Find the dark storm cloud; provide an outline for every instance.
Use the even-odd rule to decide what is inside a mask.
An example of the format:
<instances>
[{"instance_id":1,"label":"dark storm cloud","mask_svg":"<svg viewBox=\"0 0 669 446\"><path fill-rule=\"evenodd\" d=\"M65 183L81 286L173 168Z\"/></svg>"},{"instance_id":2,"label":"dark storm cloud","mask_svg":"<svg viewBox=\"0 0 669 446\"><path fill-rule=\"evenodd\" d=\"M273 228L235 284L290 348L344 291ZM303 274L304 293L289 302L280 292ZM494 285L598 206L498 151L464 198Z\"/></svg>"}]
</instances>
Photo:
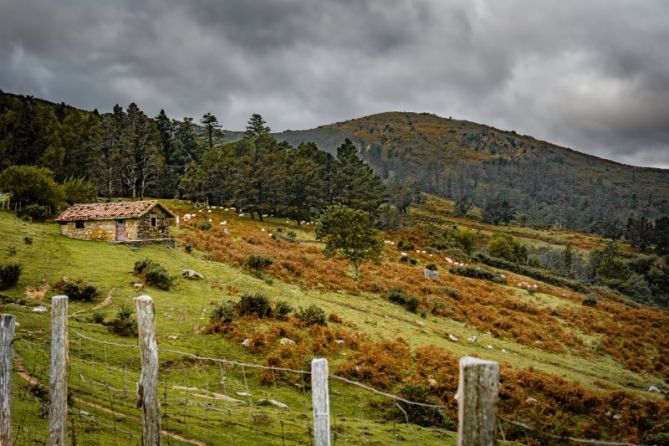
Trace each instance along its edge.
<instances>
[{"instance_id":1,"label":"dark storm cloud","mask_svg":"<svg viewBox=\"0 0 669 446\"><path fill-rule=\"evenodd\" d=\"M669 167L669 3L662 1L593 1L559 0L539 2L528 0L483 1L405 0L364 1L258 0L133 1L97 2L81 0L54 2L30 0L1 0L0 9L0 89L38 96L87 108L110 109L114 103L127 104L133 100L152 115L163 107L171 116L200 116L207 111L215 113L226 128L242 128L250 113L261 112L275 129L304 128L386 110L427 111L515 130L598 155L633 164Z\"/></svg>"}]
</instances>

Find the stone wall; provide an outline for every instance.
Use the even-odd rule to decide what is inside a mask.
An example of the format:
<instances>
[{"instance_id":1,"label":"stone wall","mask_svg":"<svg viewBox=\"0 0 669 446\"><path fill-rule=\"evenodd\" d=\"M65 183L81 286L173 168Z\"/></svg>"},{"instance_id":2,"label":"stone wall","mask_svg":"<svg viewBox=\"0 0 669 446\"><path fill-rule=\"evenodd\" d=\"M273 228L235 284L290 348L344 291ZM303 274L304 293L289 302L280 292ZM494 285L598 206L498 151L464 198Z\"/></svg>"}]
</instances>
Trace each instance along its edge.
<instances>
[{"instance_id":1,"label":"stone wall","mask_svg":"<svg viewBox=\"0 0 669 446\"><path fill-rule=\"evenodd\" d=\"M74 221L61 224L61 234L73 238L87 240L112 241L116 239L116 220L105 220L101 221L84 221L84 228L78 230Z\"/></svg>"},{"instance_id":2,"label":"stone wall","mask_svg":"<svg viewBox=\"0 0 669 446\"><path fill-rule=\"evenodd\" d=\"M153 210L142 218L136 221L136 232L137 236L136 239L157 239L169 237L169 216L162 211L159 207L155 207ZM151 226L151 219L153 216L156 220L156 226Z\"/></svg>"}]
</instances>

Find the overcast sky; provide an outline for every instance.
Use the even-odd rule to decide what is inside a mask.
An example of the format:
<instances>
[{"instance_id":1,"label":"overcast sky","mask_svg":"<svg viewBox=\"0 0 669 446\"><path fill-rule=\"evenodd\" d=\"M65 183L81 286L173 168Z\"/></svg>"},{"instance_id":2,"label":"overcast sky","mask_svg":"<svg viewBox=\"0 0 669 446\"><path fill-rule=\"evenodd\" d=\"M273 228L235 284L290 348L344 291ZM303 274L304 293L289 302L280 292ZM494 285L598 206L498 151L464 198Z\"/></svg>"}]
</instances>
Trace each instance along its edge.
<instances>
[{"instance_id":1,"label":"overcast sky","mask_svg":"<svg viewBox=\"0 0 669 446\"><path fill-rule=\"evenodd\" d=\"M302 129L383 111L425 111L518 131L593 154L636 165L669 167L669 0L556 0L552 1L514 0L359 0L194 0L184 1L0 0L0 89L65 102L82 108L109 111L116 102L125 105L133 101L153 116L163 107L170 116L179 118L213 112L226 129L242 129L250 113L262 113L273 130Z\"/></svg>"}]
</instances>

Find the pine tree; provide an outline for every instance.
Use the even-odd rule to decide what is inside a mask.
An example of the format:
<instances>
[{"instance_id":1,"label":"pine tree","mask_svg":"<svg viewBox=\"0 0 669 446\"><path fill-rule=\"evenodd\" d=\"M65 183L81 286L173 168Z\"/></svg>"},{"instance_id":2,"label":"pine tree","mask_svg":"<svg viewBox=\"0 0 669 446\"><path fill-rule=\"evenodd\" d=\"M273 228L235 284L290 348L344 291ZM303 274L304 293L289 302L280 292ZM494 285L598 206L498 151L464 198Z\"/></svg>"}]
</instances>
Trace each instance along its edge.
<instances>
[{"instance_id":1,"label":"pine tree","mask_svg":"<svg viewBox=\"0 0 669 446\"><path fill-rule=\"evenodd\" d=\"M200 121L202 125L204 125L208 135L209 149L213 149L213 136L216 131L221 127L216 117L212 113L208 112L208 113L204 114Z\"/></svg>"},{"instance_id":2,"label":"pine tree","mask_svg":"<svg viewBox=\"0 0 669 446\"><path fill-rule=\"evenodd\" d=\"M250 118L247 123L245 134L246 138L256 138L263 135L268 135L271 131L270 127L267 126L265 121L260 114L253 114Z\"/></svg>"}]
</instances>

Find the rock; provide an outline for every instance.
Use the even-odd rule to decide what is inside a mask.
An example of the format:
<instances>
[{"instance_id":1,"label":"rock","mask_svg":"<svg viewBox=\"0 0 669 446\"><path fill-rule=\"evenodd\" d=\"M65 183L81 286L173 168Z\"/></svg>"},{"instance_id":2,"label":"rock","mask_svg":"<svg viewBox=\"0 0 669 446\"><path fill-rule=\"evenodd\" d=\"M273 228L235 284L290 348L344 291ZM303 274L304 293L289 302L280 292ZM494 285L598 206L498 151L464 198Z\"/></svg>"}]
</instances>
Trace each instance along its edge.
<instances>
[{"instance_id":1,"label":"rock","mask_svg":"<svg viewBox=\"0 0 669 446\"><path fill-rule=\"evenodd\" d=\"M268 402L272 405L279 408L287 408L289 407L285 404L275 400L271 399L269 399Z\"/></svg>"},{"instance_id":2,"label":"rock","mask_svg":"<svg viewBox=\"0 0 669 446\"><path fill-rule=\"evenodd\" d=\"M170 335L166 337L169 338L167 339L174 340L178 338L178 335Z\"/></svg>"},{"instance_id":3,"label":"rock","mask_svg":"<svg viewBox=\"0 0 669 446\"><path fill-rule=\"evenodd\" d=\"M487 345L486 348L489 349L493 349L493 346L491 345Z\"/></svg>"},{"instance_id":4,"label":"rock","mask_svg":"<svg viewBox=\"0 0 669 446\"><path fill-rule=\"evenodd\" d=\"M454 342L458 342L458 338L455 336L451 334L449 334L448 337L448 339Z\"/></svg>"},{"instance_id":5,"label":"rock","mask_svg":"<svg viewBox=\"0 0 669 446\"><path fill-rule=\"evenodd\" d=\"M42 306L37 306L33 308L32 312L39 313L45 313L49 310L46 307Z\"/></svg>"},{"instance_id":6,"label":"rock","mask_svg":"<svg viewBox=\"0 0 669 446\"><path fill-rule=\"evenodd\" d=\"M438 384L437 381L435 379L430 377L428 380L428 384L432 387L438 386L436 385Z\"/></svg>"},{"instance_id":7,"label":"rock","mask_svg":"<svg viewBox=\"0 0 669 446\"><path fill-rule=\"evenodd\" d=\"M525 403L530 404L534 404L538 403L538 400L532 397L528 397L525 401Z\"/></svg>"},{"instance_id":8,"label":"rock","mask_svg":"<svg viewBox=\"0 0 669 446\"><path fill-rule=\"evenodd\" d=\"M182 271L182 276L185 278L192 280L199 280L204 279L204 276L200 273L194 270L190 269L186 269Z\"/></svg>"},{"instance_id":9,"label":"rock","mask_svg":"<svg viewBox=\"0 0 669 446\"><path fill-rule=\"evenodd\" d=\"M648 392L655 393L662 393L661 391L658 387L654 386L650 386L648 390ZM33 311L35 311L34 309Z\"/></svg>"},{"instance_id":10,"label":"rock","mask_svg":"<svg viewBox=\"0 0 669 446\"><path fill-rule=\"evenodd\" d=\"M345 341L341 339L337 339L336 338L335 343L339 345L343 345L345 342Z\"/></svg>"},{"instance_id":11,"label":"rock","mask_svg":"<svg viewBox=\"0 0 669 446\"><path fill-rule=\"evenodd\" d=\"M296 343L293 340L286 337L284 337L279 340L280 345L293 345Z\"/></svg>"},{"instance_id":12,"label":"rock","mask_svg":"<svg viewBox=\"0 0 669 446\"><path fill-rule=\"evenodd\" d=\"M618 414L614 414L612 418L615 420L620 420L622 417L622 415Z\"/></svg>"},{"instance_id":13,"label":"rock","mask_svg":"<svg viewBox=\"0 0 669 446\"><path fill-rule=\"evenodd\" d=\"M134 288L139 290L144 288L144 284L142 283L134 283L133 286Z\"/></svg>"},{"instance_id":14,"label":"rock","mask_svg":"<svg viewBox=\"0 0 669 446\"><path fill-rule=\"evenodd\" d=\"M250 393L246 392L236 392L237 395L243 397L250 397L251 395Z\"/></svg>"},{"instance_id":15,"label":"rock","mask_svg":"<svg viewBox=\"0 0 669 446\"><path fill-rule=\"evenodd\" d=\"M241 343L241 345L245 347L249 347L251 344L251 339L249 338L245 338Z\"/></svg>"},{"instance_id":16,"label":"rock","mask_svg":"<svg viewBox=\"0 0 669 446\"><path fill-rule=\"evenodd\" d=\"M468 338L469 341L475 343L477 342L477 336L470 336L472 337Z\"/></svg>"}]
</instances>

